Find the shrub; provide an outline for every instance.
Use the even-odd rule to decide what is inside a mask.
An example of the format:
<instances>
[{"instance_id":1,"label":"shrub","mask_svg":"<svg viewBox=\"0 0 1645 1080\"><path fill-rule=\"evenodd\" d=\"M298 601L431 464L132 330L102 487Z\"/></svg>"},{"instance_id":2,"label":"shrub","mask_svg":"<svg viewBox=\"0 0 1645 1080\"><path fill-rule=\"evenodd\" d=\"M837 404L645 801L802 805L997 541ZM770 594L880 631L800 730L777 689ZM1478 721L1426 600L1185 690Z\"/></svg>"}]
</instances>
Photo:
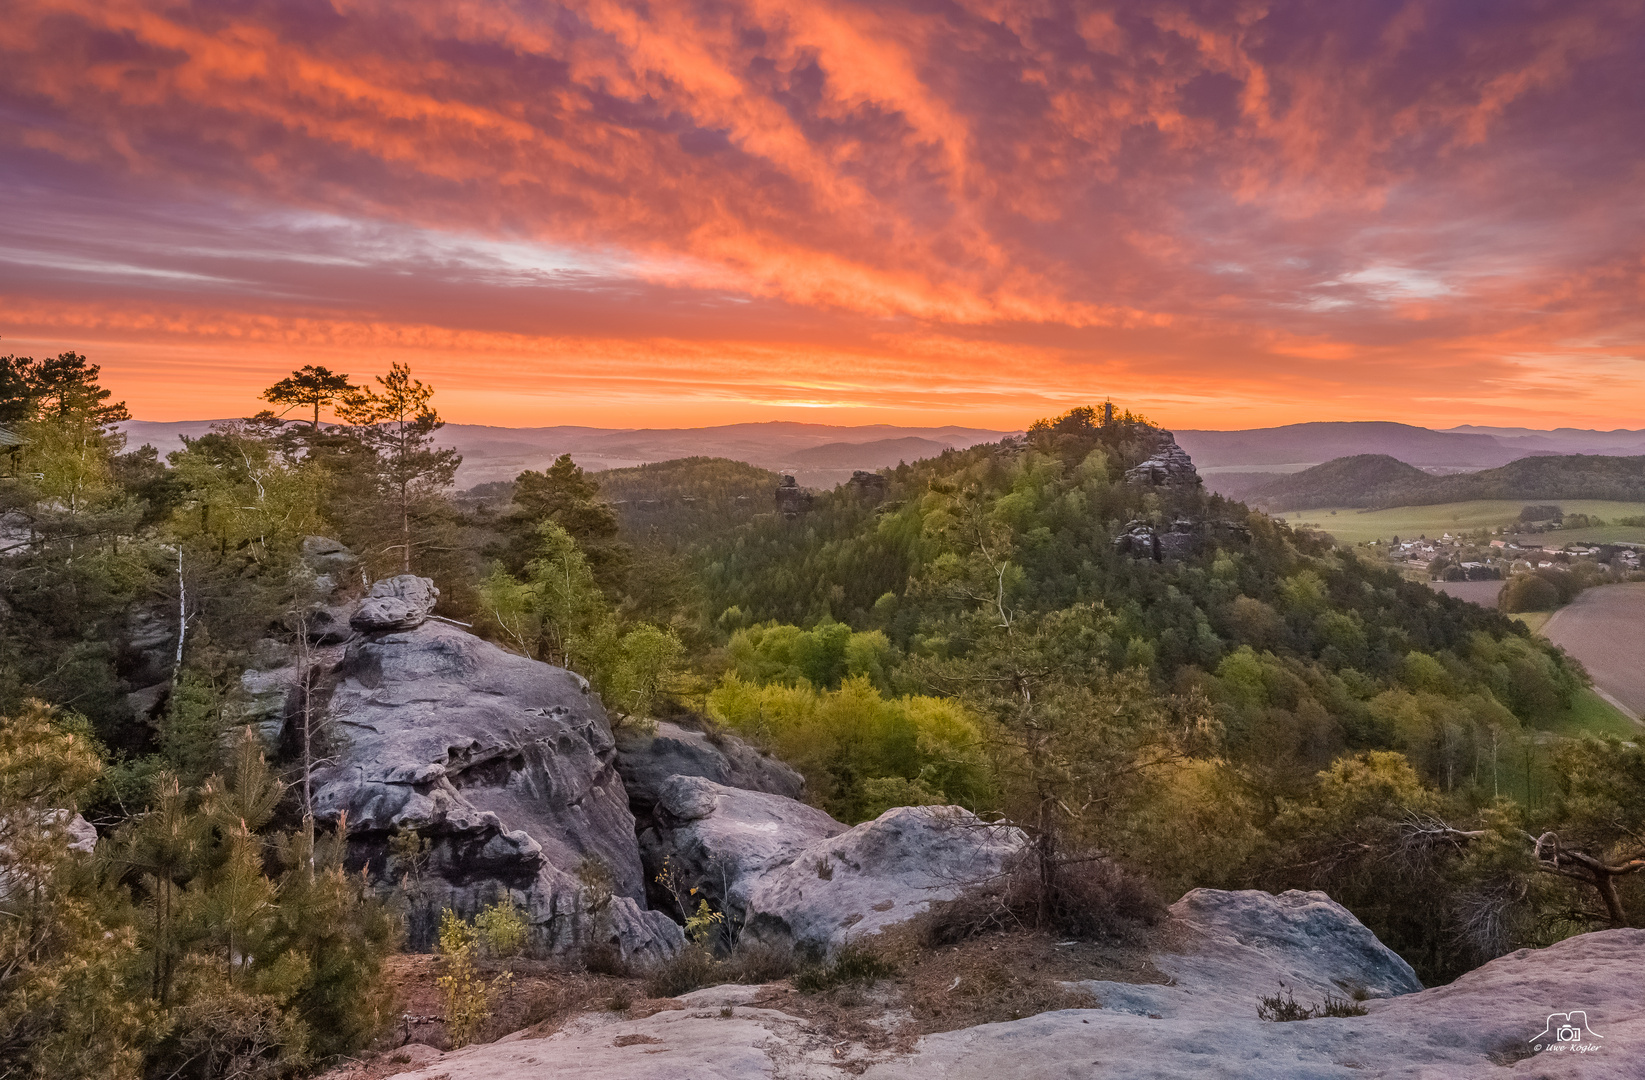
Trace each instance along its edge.
<instances>
[{"instance_id":1,"label":"shrub","mask_svg":"<svg viewBox=\"0 0 1645 1080\"><path fill-rule=\"evenodd\" d=\"M1103 857L1070 859L1055 867L1049 886L1051 894L1042 901L1043 886L1031 857L1021 855L998 877L968 890L953 900L934 904L922 919L925 935L932 946L948 945L987 933L1020 928L1036 928L1064 936L1089 940L1128 937L1144 926L1152 926L1163 917L1164 905L1146 880Z\"/></svg>"},{"instance_id":2,"label":"shrub","mask_svg":"<svg viewBox=\"0 0 1645 1080\"><path fill-rule=\"evenodd\" d=\"M1509 613L1550 610L1558 606L1560 599L1559 589L1551 582L1538 574L1520 574L1512 577L1504 588L1499 601L1502 610Z\"/></svg>"},{"instance_id":3,"label":"shrub","mask_svg":"<svg viewBox=\"0 0 1645 1080\"><path fill-rule=\"evenodd\" d=\"M439 933L439 949L445 961L445 973L435 980L444 1000L447 1032L454 1049L472 1043L490 1017L493 998L512 982L512 973L505 971L488 984L477 972L473 961L479 933L452 910L448 909L443 913Z\"/></svg>"},{"instance_id":4,"label":"shrub","mask_svg":"<svg viewBox=\"0 0 1645 1080\"><path fill-rule=\"evenodd\" d=\"M662 998L676 997L694 990L721 983L722 966L707 948L693 941L672 958L656 965L647 973L646 990L648 996Z\"/></svg>"},{"instance_id":5,"label":"shrub","mask_svg":"<svg viewBox=\"0 0 1645 1080\"><path fill-rule=\"evenodd\" d=\"M740 945L725 959L717 959L706 943L692 942L676 956L653 967L647 974L646 993L654 997L675 997L703 987L731 983L755 985L783 979L795 971L796 962L792 949L760 943Z\"/></svg>"},{"instance_id":6,"label":"shrub","mask_svg":"<svg viewBox=\"0 0 1645 1080\"><path fill-rule=\"evenodd\" d=\"M477 933L487 952L494 957L505 958L518 954L524 945L528 929L527 923L521 909L515 903L511 894L500 890L501 895L497 902L481 911L474 920Z\"/></svg>"},{"instance_id":7,"label":"shrub","mask_svg":"<svg viewBox=\"0 0 1645 1080\"><path fill-rule=\"evenodd\" d=\"M820 992L851 984L873 985L877 980L895 975L895 967L859 943L850 943L838 949L828 961L803 968L794 977L794 988L807 993Z\"/></svg>"},{"instance_id":8,"label":"shrub","mask_svg":"<svg viewBox=\"0 0 1645 1080\"><path fill-rule=\"evenodd\" d=\"M1277 994L1259 997L1257 1013L1260 1021L1285 1022L1327 1017L1352 1017L1367 1015L1367 1009L1362 1005L1349 999L1327 994L1322 1004L1315 1006L1298 1005L1291 990L1286 990L1283 996Z\"/></svg>"},{"instance_id":9,"label":"shrub","mask_svg":"<svg viewBox=\"0 0 1645 1080\"><path fill-rule=\"evenodd\" d=\"M739 944L725 963L732 981L747 985L755 985L772 982L790 976L796 969L796 960L792 949L782 946L761 943Z\"/></svg>"}]
</instances>

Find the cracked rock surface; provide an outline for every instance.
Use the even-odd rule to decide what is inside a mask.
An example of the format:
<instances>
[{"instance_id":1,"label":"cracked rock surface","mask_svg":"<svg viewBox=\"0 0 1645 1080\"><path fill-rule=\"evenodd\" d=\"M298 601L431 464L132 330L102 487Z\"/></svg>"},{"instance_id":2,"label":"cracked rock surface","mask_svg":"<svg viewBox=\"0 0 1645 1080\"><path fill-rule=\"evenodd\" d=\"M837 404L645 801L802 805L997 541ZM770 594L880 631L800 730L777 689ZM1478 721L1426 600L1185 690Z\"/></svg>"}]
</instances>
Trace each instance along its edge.
<instances>
[{"instance_id":1,"label":"cracked rock surface","mask_svg":"<svg viewBox=\"0 0 1645 1080\"><path fill-rule=\"evenodd\" d=\"M316 811L328 823L347 816L351 858L379 877L387 871L388 841L395 829L414 828L434 844L424 884L426 902L436 911L447 904L469 915L507 890L525 907L540 943L564 949L610 942L626 955L665 956L679 948L682 932L665 915L645 910L642 876L626 794L613 764L615 747L603 708L582 679L568 671L515 655L449 625L429 621L412 629L371 633L350 644L338 665L323 678L316 703L338 743L333 764L316 772ZM614 899L602 909L583 892L576 871L586 857L598 858L612 873Z\"/></svg>"},{"instance_id":2,"label":"cracked rock surface","mask_svg":"<svg viewBox=\"0 0 1645 1080\"><path fill-rule=\"evenodd\" d=\"M1486 964L1445 986L1368 1000L1368 1015L1277 1023L1257 1020L1253 993L1276 971L1295 979L1299 1003L1323 987L1406 985L1397 965L1367 946L1368 930L1318 893L1199 892L1172 907L1171 920L1181 932L1181 952L1156 954L1153 963L1176 978L1175 986L1097 984L1153 994L1151 1014L1109 1002L1101 1009L1064 1010L923 1037L903 1054L837 1042L814 1023L760 1005L761 988L729 986L701 990L678 999L681 1007L636 1020L605 1012L584 1014L545 1038L512 1037L410 1064L401 1080L520 1080L544 1076L581 1080L648 1080L653 1077L812 1080L855 1074L883 1080L1368 1080L1635 1080L1645 1057L1645 985L1636 976L1645 952L1645 930L1623 929L1583 934L1541 950L1522 950ZM1536 1050L1550 1013L1562 1014L1584 1010L1591 1051Z\"/></svg>"}]
</instances>

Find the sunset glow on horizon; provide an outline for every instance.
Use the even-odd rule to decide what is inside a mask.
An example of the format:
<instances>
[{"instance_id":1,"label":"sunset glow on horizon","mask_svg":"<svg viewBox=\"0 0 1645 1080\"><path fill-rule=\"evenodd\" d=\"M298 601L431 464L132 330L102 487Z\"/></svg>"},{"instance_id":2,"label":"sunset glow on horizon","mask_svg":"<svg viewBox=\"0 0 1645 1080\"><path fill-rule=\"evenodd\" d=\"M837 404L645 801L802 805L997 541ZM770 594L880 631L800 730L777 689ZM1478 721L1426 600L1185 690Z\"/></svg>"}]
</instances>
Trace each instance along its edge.
<instances>
[{"instance_id":1,"label":"sunset glow on horizon","mask_svg":"<svg viewBox=\"0 0 1645 1080\"><path fill-rule=\"evenodd\" d=\"M560 6L509 2L13 0L0 33L0 353L86 352L139 419L225 418L255 410L258 391L297 366L319 363L364 379L400 359L436 388L448 421L497 425L684 426L772 419L1014 428L1074 405L1110 398L1175 428L1242 428L1315 420L1399 420L1431 426L1645 427L1645 12L1638 0L1549 3L1332 2L1070 3L1012 0L904 3L774 0L592 0Z\"/></svg>"}]
</instances>

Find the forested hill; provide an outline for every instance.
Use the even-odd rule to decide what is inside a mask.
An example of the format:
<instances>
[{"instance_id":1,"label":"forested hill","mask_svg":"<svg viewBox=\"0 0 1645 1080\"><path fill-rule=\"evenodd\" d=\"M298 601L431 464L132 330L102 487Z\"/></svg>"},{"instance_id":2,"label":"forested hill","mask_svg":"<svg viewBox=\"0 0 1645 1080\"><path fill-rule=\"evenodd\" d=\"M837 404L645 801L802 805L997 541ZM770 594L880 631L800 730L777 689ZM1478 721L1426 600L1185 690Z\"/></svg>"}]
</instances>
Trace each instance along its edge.
<instances>
[{"instance_id":1,"label":"forested hill","mask_svg":"<svg viewBox=\"0 0 1645 1080\"><path fill-rule=\"evenodd\" d=\"M969 448L885 471L886 490L851 484L818 496L807 511L762 516L698 547L691 557L706 616L731 637L727 680L707 698L714 718L775 745L802 769L831 812L850 818L878 812L888 798L959 802L1022 819L1052 797L1089 806L1067 824L1071 834L1143 869L1168 894L1196 885L1327 888L1430 977L1454 976L1491 948L1459 925L1460 871L1443 859L1391 872L1385 854L1416 814L1479 815L1502 786L1503 746L1530 755L1535 731L1562 723L1584 676L1502 614L1453 600L1315 536L1208 493L1196 482L1141 484L1126 474L1160 449L1160 431L1130 416L1104 425L1083 409L1034 426L1023 439ZM897 694L959 696L1011 750L980 788L955 722L922 720L938 706ZM1065 771L1028 803L1011 802L1013 761L1046 761Z\"/></svg>"},{"instance_id":2,"label":"forested hill","mask_svg":"<svg viewBox=\"0 0 1645 1080\"><path fill-rule=\"evenodd\" d=\"M1252 504L1276 510L1324 508L1380 508L1411 505L1428 505L1471 500L1589 499L1627 501L1645 500L1645 457L1586 455L1539 456L1523 458L1497 468L1444 476L1433 476L1387 455L1371 454L1336 459L1272 481L1250 491L1247 497Z\"/></svg>"}]
</instances>

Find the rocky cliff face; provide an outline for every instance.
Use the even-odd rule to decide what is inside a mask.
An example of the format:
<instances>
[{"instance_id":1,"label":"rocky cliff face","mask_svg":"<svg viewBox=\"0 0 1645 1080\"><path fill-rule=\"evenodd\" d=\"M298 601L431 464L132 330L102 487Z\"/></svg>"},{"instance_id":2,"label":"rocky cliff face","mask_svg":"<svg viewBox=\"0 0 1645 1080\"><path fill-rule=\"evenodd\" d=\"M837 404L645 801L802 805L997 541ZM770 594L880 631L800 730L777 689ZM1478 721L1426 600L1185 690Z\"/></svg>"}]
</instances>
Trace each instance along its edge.
<instances>
[{"instance_id":1,"label":"rocky cliff face","mask_svg":"<svg viewBox=\"0 0 1645 1080\"><path fill-rule=\"evenodd\" d=\"M1147 459L1126 471L1125 478L1127 483L1140 486L1171 488L1197 488L1203 483L1190 457L1176 442L1170 432L1161 430L1157 434L1157 448Z\"/></svg>"},{"instance_id":2,"label":"rocky cliff face","mask_svg":"<svg viewBox=\"0 0 1645 1080\"><path fill-rule=\"evenodd\" d=\"M433 845L421 887L425 905L471 913L508 891L526 909L539 942L558 950L612 944L625 955L661 957L679 948L682 933L668 917L645 909L643 879L627 795L614 766L615 744L603 709L584 681L567 671L506 652L449 624L427 620L436 593L425 579L400 578L378 583L350 619L357 635L317 679L312 704L335 745L331 764L316 772L316 813L327 823L347 822L351 858L381 879L388 872L389 838L400 828L414 829ZM595 860L609 871L615 896L607 905L576 876L586 860ZM257 672L247 678L273 696L295 681ZM287 727L300 706L287 694Z\"/></svg>"}]
</instances>

